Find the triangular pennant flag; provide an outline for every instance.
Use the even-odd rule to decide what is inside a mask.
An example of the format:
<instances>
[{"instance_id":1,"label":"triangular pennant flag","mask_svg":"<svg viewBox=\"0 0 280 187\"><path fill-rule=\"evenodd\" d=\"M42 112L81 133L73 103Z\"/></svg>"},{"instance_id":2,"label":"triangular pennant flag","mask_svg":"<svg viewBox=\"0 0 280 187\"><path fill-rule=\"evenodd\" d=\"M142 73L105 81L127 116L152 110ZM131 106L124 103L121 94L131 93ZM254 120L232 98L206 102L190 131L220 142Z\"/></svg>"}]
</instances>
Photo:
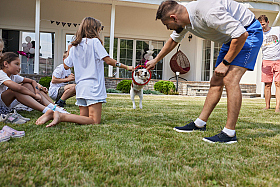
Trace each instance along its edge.
<instances>
[{"instance_id":1,"label":"triangular pennant flag","mask_svg":"<svg viewBox=\"0 0 280 187\"><path fill-rule=\"evenodd\" d=\"M59 25L61 23L57 21L56 20L56 24Z\"/></svg>"},{"instance_id":2,"label":"triangular pennant flag","mask_svg":"<svg viewBox=\"0 0 280 187\"><path fill-rule=\"evenodd\" d=\"M62 22L63 27L64 27L66 23L64 22Z\"/></svg>"},{"instance_id":3,"label":"triangular pennant flag","mask_svg":"<svg viewBox=\"0 0 280 187\"><path fill-rule=\"evenodd\" d=\"M78 25L75 23L72 24L76 27Z\"/></svg>"},{"instance_id":4,"label":"triangular pennant flag","mask_svg":"<svg viewBox=\"0 0 280 187\"><path fill-rule=\"evenodd\" d=\"M55 22L51 20L52 21L50 21L52 25L53 23Z\"/></svg>"},{"instance_id":5,"label":"triangular pennant flag","mask_svg":"<svg viewBox=\"0 0 280 187\"><path fill-rule=\"evenodd\" d=\"M68 27L72 26L71 25L71 23L67 23Z\"/></svg>"}]
</instances>

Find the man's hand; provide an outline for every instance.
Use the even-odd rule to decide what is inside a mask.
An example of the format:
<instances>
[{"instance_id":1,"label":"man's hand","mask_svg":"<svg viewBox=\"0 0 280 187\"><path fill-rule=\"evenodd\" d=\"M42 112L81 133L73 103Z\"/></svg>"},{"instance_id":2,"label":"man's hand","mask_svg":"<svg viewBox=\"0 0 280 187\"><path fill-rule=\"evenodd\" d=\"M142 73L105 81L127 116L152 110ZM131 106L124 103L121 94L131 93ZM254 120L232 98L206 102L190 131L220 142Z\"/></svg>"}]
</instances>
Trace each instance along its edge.
<instances>
[{"instance_id":1,"label":"man's hand","mask_svg":"<svg viewBox=\"0 0 280 187\"><path fill-rule=\"evenodd\" d=\"M75 80L75 76L72 72L67 78L69 83L69 81L74 81Z\"/></svg>"},{"instance_id":2,"label":"man's hand","mask_svg":"<svg viewBox=\"0 0 280 187\"><path fill-rule=\"evenodd\" d=\"M154 68L157 63L155 59L151 60L146 63L146 67L148 67L145 69L149 70L150 69L154 69Z\"/></svg>"},{"instance_id":3,"label":"man's hand","mask_svg":"<svg viewBox=\"0 0 280 187\"><path fill-rule=\"evenodd\" d=\"M227 65L225 65L221 62L217 67L214 72L216 76L224 77L228 71L229 67L229 65L225 66Z\"/></svg>"}]
</instances>

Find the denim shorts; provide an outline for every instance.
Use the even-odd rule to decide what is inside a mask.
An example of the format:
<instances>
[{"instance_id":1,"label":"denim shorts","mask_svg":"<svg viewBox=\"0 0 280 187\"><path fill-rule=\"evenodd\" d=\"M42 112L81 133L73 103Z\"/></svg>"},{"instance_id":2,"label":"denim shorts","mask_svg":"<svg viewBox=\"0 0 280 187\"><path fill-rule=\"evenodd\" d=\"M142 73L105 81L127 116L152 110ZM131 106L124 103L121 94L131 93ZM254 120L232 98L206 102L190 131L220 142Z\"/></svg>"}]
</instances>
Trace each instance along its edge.
<instances>
[{"instance_id":1,"label":"denim shorts","mask_svg":"<svg viewBox=\"0 0 280 187\"><path fill-rule=\"evenodd\" d=\"M257 20L252 23L251 24L250 26L246 27L246 29L249 35L247 38L243 47L239 53L231 63L231 65L233 65L243 67L249 70L253 71L259 51L263 41L263 33L262 28L260 22ZM228 52L230 45L231 42L227 42L229 43L223 44L218 56L215 67L216 67L223 61L224 57Z\"/></svg>"},{"instance_id":2,"label":"denim shorts","mask_svg":"<svg viewBox=\"0 0 280 187\"><path fill-rule=\"evenodd\" d=\"M98 100L91 99L87 99L77 98L77 100L75 104L78 106L81 106L86 107L94 104L101 103L106 103L106 99Z\"/></svg>"}]
</instances>

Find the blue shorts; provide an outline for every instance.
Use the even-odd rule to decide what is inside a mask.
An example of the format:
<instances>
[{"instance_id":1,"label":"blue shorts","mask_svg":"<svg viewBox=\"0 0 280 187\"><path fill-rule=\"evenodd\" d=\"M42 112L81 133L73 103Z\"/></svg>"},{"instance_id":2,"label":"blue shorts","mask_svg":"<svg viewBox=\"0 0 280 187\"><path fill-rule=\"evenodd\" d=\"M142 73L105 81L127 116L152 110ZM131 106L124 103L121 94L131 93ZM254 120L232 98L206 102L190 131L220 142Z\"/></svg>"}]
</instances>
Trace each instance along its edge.
<instances>
[{"instance_id":1,"label":"blue shorts","mask_svg":"<svg viewBox=\"0 0 280 187\"><path fill-rule=\"evenodd\" d=\"M263 41L263 33L261 25L259 21L257 20L256 20L252 22L250 26L246 27L245 27L249 35L247 38L243 47L239 53L231 63L231 65L234 65L246 68L249 70L253 71L259 51ZM229 43L223 44L218 56L215 67L217 67L223 60L229 49L230 45L231 42L227 42Z\"/></svg>"},{"instance_id":2,"label":"blue shorts","mask_svg":"<svg viewBox=\"0 0 280 187\"><path fill-rule=\"evenodd\" d=\"M81 106L86 107L94 104L101 103L106 103L106 99L98 100L91 99L87 99L77 98L77 100L75 104L78 106Z\"/></svg>"}]
</instances>

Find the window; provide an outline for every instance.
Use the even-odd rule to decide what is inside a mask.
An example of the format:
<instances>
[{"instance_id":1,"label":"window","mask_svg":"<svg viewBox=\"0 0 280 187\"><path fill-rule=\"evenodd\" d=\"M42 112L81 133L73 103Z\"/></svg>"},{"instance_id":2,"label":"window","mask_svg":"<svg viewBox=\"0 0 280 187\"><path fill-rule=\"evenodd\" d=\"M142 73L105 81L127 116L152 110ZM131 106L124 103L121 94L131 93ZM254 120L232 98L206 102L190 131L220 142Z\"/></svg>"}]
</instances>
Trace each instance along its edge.
<instances>
[{"instance_id":1,"label":"window","mask_svg":"<svg viewBox=\"0 0 280 187\"><path fill-rule=\"evenodd\" d=\"M114 59L118 60L122 63L129 66L134 66L134 67L140 64L144 64L145 62L144 56L147 50L152 49L152 47L154 52L153 54L153 58L159 53L165 43L162 41L138 40L114 38ZM152 78L155 79L162 79L163 61L162 59L155 67L153 71ZM125 71L127 70L120 68L116 68L118 69L114 69L114 73L112 74L116 77L121 78L131 78L131 72ZM109 37L105 37L104 42L105 49L106 49L109 54L110 39ZM105 65L105 76L108 76L108 65Z\"/></svg>"},{"instance_id":2,"label":"window","mask_svg":"<svg viewBox=\"0 0 280 187\"><path fill-rule=\"evenodd\" d=\"M134 65L132 64L133 58L133 40L124 39L120 39L120 61L121 63L126 65L130 66ZM131 72L124 70L126 69L119 68L119 78L130 78L132 77L132 73Z\"/></svg>"},{"instance_id":3,"label":"window","mask_svg":"<svg viewBox=\"0 0 280 187\"><path fill-rule=\"evenodd\" d=\"M66 43L65 47L66 45L65 51L69 50L68 49L68 47L71 43L72 42L74 41L74 36L76 35L72 34L66 34L66 41L65 39Z\"/></svg>"},{"instance_id":4,"label":"window","mask_svg":"<svg viewBox=\"0 0 280 187\"><path fill-rule=\"evenodd\" d=\"M159 61L155 67L153 71L152 69L153 74L152 72L152 79L162 79L163 65L163 59ZM164 46L164 42L162 41L152 41L152 46L154 47L153 51L154 49L153 58L155 58L156 57L163 47Z\"/></svg>"},{"instance_id":5,"label":"window","mask_svg":"<svg viewBox=\"0 0 280 187\"><path fill-rule=\"evenodd\" d=\"M203 68L202 75L202 81L209 81L213 74L218 55L221 48L222 44L216 43L209 40L204 40L203 43L203 53L202 64Z\"/></svg>"},{"instance_id":6,"label":"window","mask_svg":"<svg viewBox=\"0 0 280 187\"><path fill-rule=\"evenodd\" d=\"M54 33L50 33L40 32L40 47L39 68L39 74L42 75L51 75L53 71L54 57ZM31 32L22 32L22 50L26 52L27 50L27 56L22 56L21 63L21 73L29 74L33 74L34 72L34 49L32 52L32 48L35 48L35 33ZM26 38L30 38L30 42L28 39Z\"/></svg>"}]
</instances>

